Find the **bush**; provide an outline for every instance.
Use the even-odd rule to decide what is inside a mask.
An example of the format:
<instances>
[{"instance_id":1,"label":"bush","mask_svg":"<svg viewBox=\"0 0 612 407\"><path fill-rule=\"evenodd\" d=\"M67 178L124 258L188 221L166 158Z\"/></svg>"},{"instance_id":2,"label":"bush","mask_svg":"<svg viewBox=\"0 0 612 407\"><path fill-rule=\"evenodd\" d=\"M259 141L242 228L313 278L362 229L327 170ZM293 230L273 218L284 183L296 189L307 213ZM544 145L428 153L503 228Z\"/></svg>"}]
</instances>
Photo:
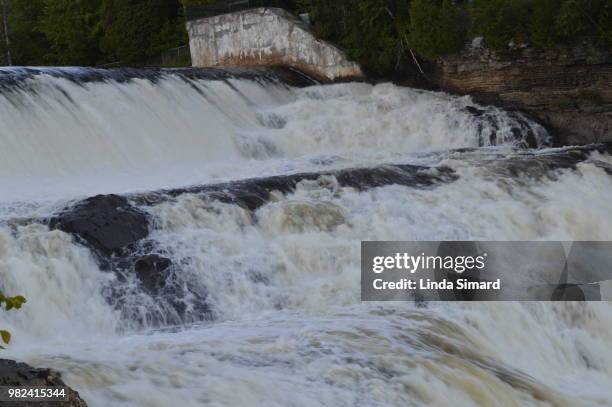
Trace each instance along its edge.
<instances>
[{"instance_id":1,"label":"bush","mask_svg":"<svg viewBox=\"0 0 612 407\"><path fill-rule=\"evenodd\" d=\"M482 36L488 46L497 49L506 48L511 41L518 43L528 42L530 37L529 32L530 19L533 11L533 0L475 0L470 7L471 27L471 33L476 36Z\"/></svg>"},{"instance_id":2,"label":"bush","mask_svg":"<svg viewBox=\"0 0 612 407\"><path fill-rule=\"evenodd\" d=\"M401 51L401 39L397 29L395 1L381 0L364 0L356 3L350 0L338 0L331 2L324 0L301 0L298 4L298 9L309 12L314 23L315 34L319 37L335 43L346 51L349 57L359 62L367 73L374 76L384 76L393 71Z\"/></svg>"},{"instance_id":3,"label":"bush","mask_svg":"<svg viewBox=\"0 0 612 407\"><path fill-rule=\"evenodd\" d=\"M559 40L560 36L556 26L556 15L561 5L561 0L539 0L534 2L533 11L529 24L529 31L532 44L541 48L546 48L554 46Z\"/></svg>"},{"instance_id":4,"label":"bush","mask_svg":"<svg viewBox=\"0 0 612 407\"><path fill-rule=\"evenodd\" d=\"M493 48L499 49L506 48L511 41L517 44L526 43L543 48L552 47L561 42L570 41L580 36L586 36L596 38L602 46L612 46L612 2L608 0L475 0L470 7L471 25L470 31L474 35L483 36L487 45Z\"/></svg>"},{"instance_id":5,"label":"bush","mask_svg":"<svg viewBox=\"0 0 612 407\"><path fill-rule=\"evenodd\" d=\"M439 1L423 0L412 0L410 7L410 23L408 27L410 46L420 55L426 58L431 59L444 54L455 52L461 49L465 42L466 38L465 20L459 8L452 4L450 0Z\"/></svg>"},{"instance_id":6,"label":"bush","mask_svg":"<svg viewBox=\"0 0 612 407\"><path fill-rule=\"evenodd\" d=\"M25 298L21 296L11 297L6 297L0 292L0 308L4 303L5 310L8 311L12 309L20 309L22 305L26 302ZM0 338L4 344L9 344L11 339L11 333L5 330L0 330ZM0 346L0 350L4 348L3 346Z\"/></svg>"},{"instance_id":7,"label":"bush","mask_svg":"<svg viewBox=\"0 0 612 407\"><path fill-rule=\"evenodd\" d=\"M565 0L560 7L556 17L556 29L562 39L569 39L578 36L592 36L598 39L603 46L612 47L612 2L609 0Z\"/></svg>"},{"instance_id":8,"label":"bush","mask_svg":"<svg viewBox=\"0 0 612 407\"><path fill-rule=\"evenodd\" d=\"M162 50L179 45L184 39L185 28L183 20L179 18L179 6L177 0L103 0L101 12L101 22L103 34L101 41L102 50L112 59L125 63L138 65Z\"/></svg>"},{"instance_id":9,"label":"bush","mask_svg":"<svg viewBox=\"0 0 612 407\"><path fill-rule=\"evenodd\" d=\"M46 37L50 44L50 52L44 57L48 63L66 65L94 65L102 59L102 54L99 48L99 44L101 32L100 27L100 12L101 0L55 0L46 2L41 17L37 27Z\"/></svg>"}]
</instances>

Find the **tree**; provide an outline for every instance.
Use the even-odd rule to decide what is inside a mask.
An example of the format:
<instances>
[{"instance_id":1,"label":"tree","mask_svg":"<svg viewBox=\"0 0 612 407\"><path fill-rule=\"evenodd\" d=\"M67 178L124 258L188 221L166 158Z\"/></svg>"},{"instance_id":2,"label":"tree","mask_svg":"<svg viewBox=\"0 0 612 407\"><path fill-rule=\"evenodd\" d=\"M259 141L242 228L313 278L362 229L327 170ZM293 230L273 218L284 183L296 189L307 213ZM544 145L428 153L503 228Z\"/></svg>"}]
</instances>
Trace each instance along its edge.
<instances>
[{"instance_id":1,"label":"tree","mask_svg":"<svg viewBox=\"0 0 612 407\"><path fill-rule=\"evenodd\" d=\"M50 51L45 58L48 63L64 65L94 65L102 59L102 53L99 47L99 43L101 36L100 14L101 0L45 0L44 9L38 27L50 44Z\"/></svg>"},{"instance_id":2,"label":"tree","mask_svg":"<svg viewBox=\"0 0 612 407\"><path fill-rule=\"evenodd\" d=\"M212 4L216 2L216 0L181 0L181 3L185 6L190 6L205 5Z\"/></svg>"},{"instance_id":3,"label":"tree","mask_svg":"<svg viewBox=\"0 0 612 407\"><path fill-rule=\"evenodd\" d=\"M556 28L558 33L566 39L577 36L593 36L597 38L603 46L612 47L612 2L609 0L565 0L559 10L556 19Z\"/></svg>"},{"instance_id":4,"label":"tree","mask_svg":"<svg viewBox=\"0 0 612 407\"><path fill-rule=\"evenodd\" d=\"M460 9L448 0L441 1L423 0L412 0L410 7L410 23L408 28L410 44L418 54L426 58L431 59L441 55L458 51L464 44L466 37L466 27L465 20L462 16Z\"/></svg>"},{"instance_id":5,"label":"tree","mask_svg":"<svg viewBox=\"0 0 612 407\"><path fill-rule=\"evenodd\" d=\"M161 32L171 32L172 41L174 46L181 42L177 38L184 38L184 27L179 18L179 4L177 0L103 0L102 6L101 19L103 34L101 43L103 51L111 57L126 63L139 64L159 51L160 43L168 38L167 33L163 40L160 36ZM164 42L163 46L170 45Z\"/></svg>"},{"instance_id":6,"label":"tree","mask_svg":"<svg viewBox=\"0 0 612 407\"><path fill-rule=\"evenodd\" d=\"M534 3L532 16L529 25L530 38L533 45L543 48L554 46L559 39L559 35L556 24L556 16L561 4L561 0L539 0Z\"/></svg>"},{"instance_id":7,"label":"tree","mask_svg":"<svg viewBox=\"0 0 612 407\"><path fill-rule=\"evenodd\" d=\"M6 312L12 309L20 309L22 305L27 301L23 296L10 297L6 297L0 292L0 308L4 304ZM5 330L0 330L0 337L3 343L8 344L11 339L11 333ZM0 346L0 350L4 348L3 346Z\"/></svg>"},{"instance_id":8,"label":"tree","mask_svg":"<svg viewBox=\"0 0 612 407\"><path fill-rule=\"evenodd\" d=\"M533 10L534 0L474 0L470 8L471 24L472 34L484 37L486 44L490 47L498 49L506 48L511 41L518 43L529 42L530 32L529 25Z\"/></svg>"},{"instance_id":9,"label":"tree","mask_svg":"<svg viewBox=\"0 0 612 407\"><path fill-rule=\"evenodd\" d=\"M9 11L8 22L9 30L10 34L11 52L13 63L17 65L39 65L43 64L44 58L48 52L49 44L46 37L38 28L38 24L44 8L44 0L10 0L8 7Z\"/></svg>"},{"instance_id":10,"label":"tree","mask_svg":"<svg viewBox=\"0 0 612 407\"><path fill-rule=\"evenodd\" d=\"M337 0L332 2L324 0L299 0L296 9L310 13L314 26L314 34L338 45L346 51L349 57L359 62L364 70L372 76L384 76L390 74L395 68L401 55L402 37L399 30L407 16L406 0L364 0L360 1L348 0Z\"/></svg>"},{"instance_id":11,"label":"tree","mask_svg":"<svg viewBox=\"0 0 612 407\"><path fill-rule=\"evenodd\" d=\"M2 31L4 36L4 40L1 45L3 46L2 53L4 55L6 55L6 62L8 65L12 65L12 58L10 50L10 42L8 26L8 19L7 0L0 0L2 9Z\"/></svg>"}]
</instances>

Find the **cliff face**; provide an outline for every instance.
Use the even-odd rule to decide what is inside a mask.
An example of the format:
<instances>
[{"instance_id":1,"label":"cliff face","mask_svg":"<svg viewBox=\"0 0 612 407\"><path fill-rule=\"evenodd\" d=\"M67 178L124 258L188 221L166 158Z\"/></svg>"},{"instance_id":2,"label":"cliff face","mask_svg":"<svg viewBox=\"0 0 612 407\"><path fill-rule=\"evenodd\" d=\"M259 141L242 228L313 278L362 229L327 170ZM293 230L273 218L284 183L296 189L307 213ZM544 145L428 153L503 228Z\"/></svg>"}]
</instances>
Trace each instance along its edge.
<instances>
[{"instance_id":1,"label":"cliff face","mask_svg":"<svg viewBox=\"0 0 612 407\"><path fill-rule=\"evenodd\" d=\"M563 46L548 50L539 50L526 47L499 53L483 48L477 39L461 53L438 59L434 80L439 87L449 92L473 95L477 100L523 110L542 122L553 132L559 144L584 144L612 140L612 50L598 49L586 42Z\"/></svg>"},{"instance_id":2,"label":"cliff face","mask_svg":"<svg viewBox=\"0 0 612 407\"><path fill-rule=\"evenodd\" d=\"M309 30L297 19L289 13L281 9L271 8L258 8L254 9L195 20L187 23L193 67L238 66L282 66L296 69L322 81L328 81L352 79L359 79L363 77L361 70L357 64L348 60L342 51L330 44L315 38Z\"/></svg>"}]
</instances>

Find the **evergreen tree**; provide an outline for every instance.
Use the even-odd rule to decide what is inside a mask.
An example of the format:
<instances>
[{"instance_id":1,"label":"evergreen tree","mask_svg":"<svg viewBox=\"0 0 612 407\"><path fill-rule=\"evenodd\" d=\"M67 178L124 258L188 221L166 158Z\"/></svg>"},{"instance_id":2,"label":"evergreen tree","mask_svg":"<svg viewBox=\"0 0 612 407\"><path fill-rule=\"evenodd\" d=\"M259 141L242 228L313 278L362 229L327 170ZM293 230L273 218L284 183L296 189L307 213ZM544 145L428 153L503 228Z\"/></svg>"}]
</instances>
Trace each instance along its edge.
<instances>
[{"instance_id":1,"label":"evergreen tree","mask_svg":"<svg viewBox=\"0 0 612 407\"><path fill-rule=\"evenodd\" d=\"M50 51L46 56L46 62L53 64L66 65L94 65L102 59L102 53L99 47L101 32L100 16L101 0L45 0L44 10L38 25L39 30L43 33L50 44Z\"/></svg>"},{"instance_id":2,"label":"evergreen tree","mask_svg":"<svg viewBox=\"0 0 612 407\"><path fill-rule=\"evenodd\" d=\"M43 65L47 53L49 48L49 43L45 35L38 29L38 23L43 12L44 8L44 0L10 0L8 4L8 9L9 13L8 18L9 35L11 43L11 52L14 65Z\"/></svg>"},{"instance_id":3,"label":"evergreen tree","mask_svg":"<svg viewBox=\"0 0 612 407\"><path fill-rule=\"evenodd\" d=\"M410 44L418 54L424 57L432 59L440 55L458 51L463 46L466 36L466 25L465 20L462 16L459 8L452 4L450 0L437 1L425 0L412 0L410 8L410 17L409 32Z\"/></svg>"},{"instance_id":4,"label":"evergreen tree","mask_svg":"<svg viewBox=\"0 0 612 407\"><path fill-rule=\"evenodd\" d=\"M175 47L184 37L184 24L179 18L179 3L175 0L103 0L101 21L103 34L101 43L103 51L112 58L128 64L141 64L160 50L160 45L167 46L171 43ZM170 36L172 41L165 43ZM166 33L162 39L160 33Z\"/></svg>"}]
</instances>

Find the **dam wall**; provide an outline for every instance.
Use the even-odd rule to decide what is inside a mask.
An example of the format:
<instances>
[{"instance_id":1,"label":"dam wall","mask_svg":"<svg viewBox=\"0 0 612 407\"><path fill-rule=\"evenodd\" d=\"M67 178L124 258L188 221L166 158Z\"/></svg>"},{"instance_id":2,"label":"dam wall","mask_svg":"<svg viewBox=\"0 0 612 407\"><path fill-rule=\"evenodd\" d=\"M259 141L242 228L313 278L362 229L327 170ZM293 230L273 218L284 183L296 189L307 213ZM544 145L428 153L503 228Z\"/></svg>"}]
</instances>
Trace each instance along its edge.
<instances>
[{"instance_id":1,"label":"dam wall","mask_svg":"<svg viewBox=\"0 0 612 407\"><path fill-rule=\"evenodd\" d=\"M296 69L318 80L325 82L333 81L363 79L363 74L358 64L347 59L346 55L338 48L326 42L319 40L311 33L306 25L287 11L279 8L266 8L262 7L237 12L224 14L188 21L187 28L193 67L281 66Z\"/></svg>"}]
</instances>

